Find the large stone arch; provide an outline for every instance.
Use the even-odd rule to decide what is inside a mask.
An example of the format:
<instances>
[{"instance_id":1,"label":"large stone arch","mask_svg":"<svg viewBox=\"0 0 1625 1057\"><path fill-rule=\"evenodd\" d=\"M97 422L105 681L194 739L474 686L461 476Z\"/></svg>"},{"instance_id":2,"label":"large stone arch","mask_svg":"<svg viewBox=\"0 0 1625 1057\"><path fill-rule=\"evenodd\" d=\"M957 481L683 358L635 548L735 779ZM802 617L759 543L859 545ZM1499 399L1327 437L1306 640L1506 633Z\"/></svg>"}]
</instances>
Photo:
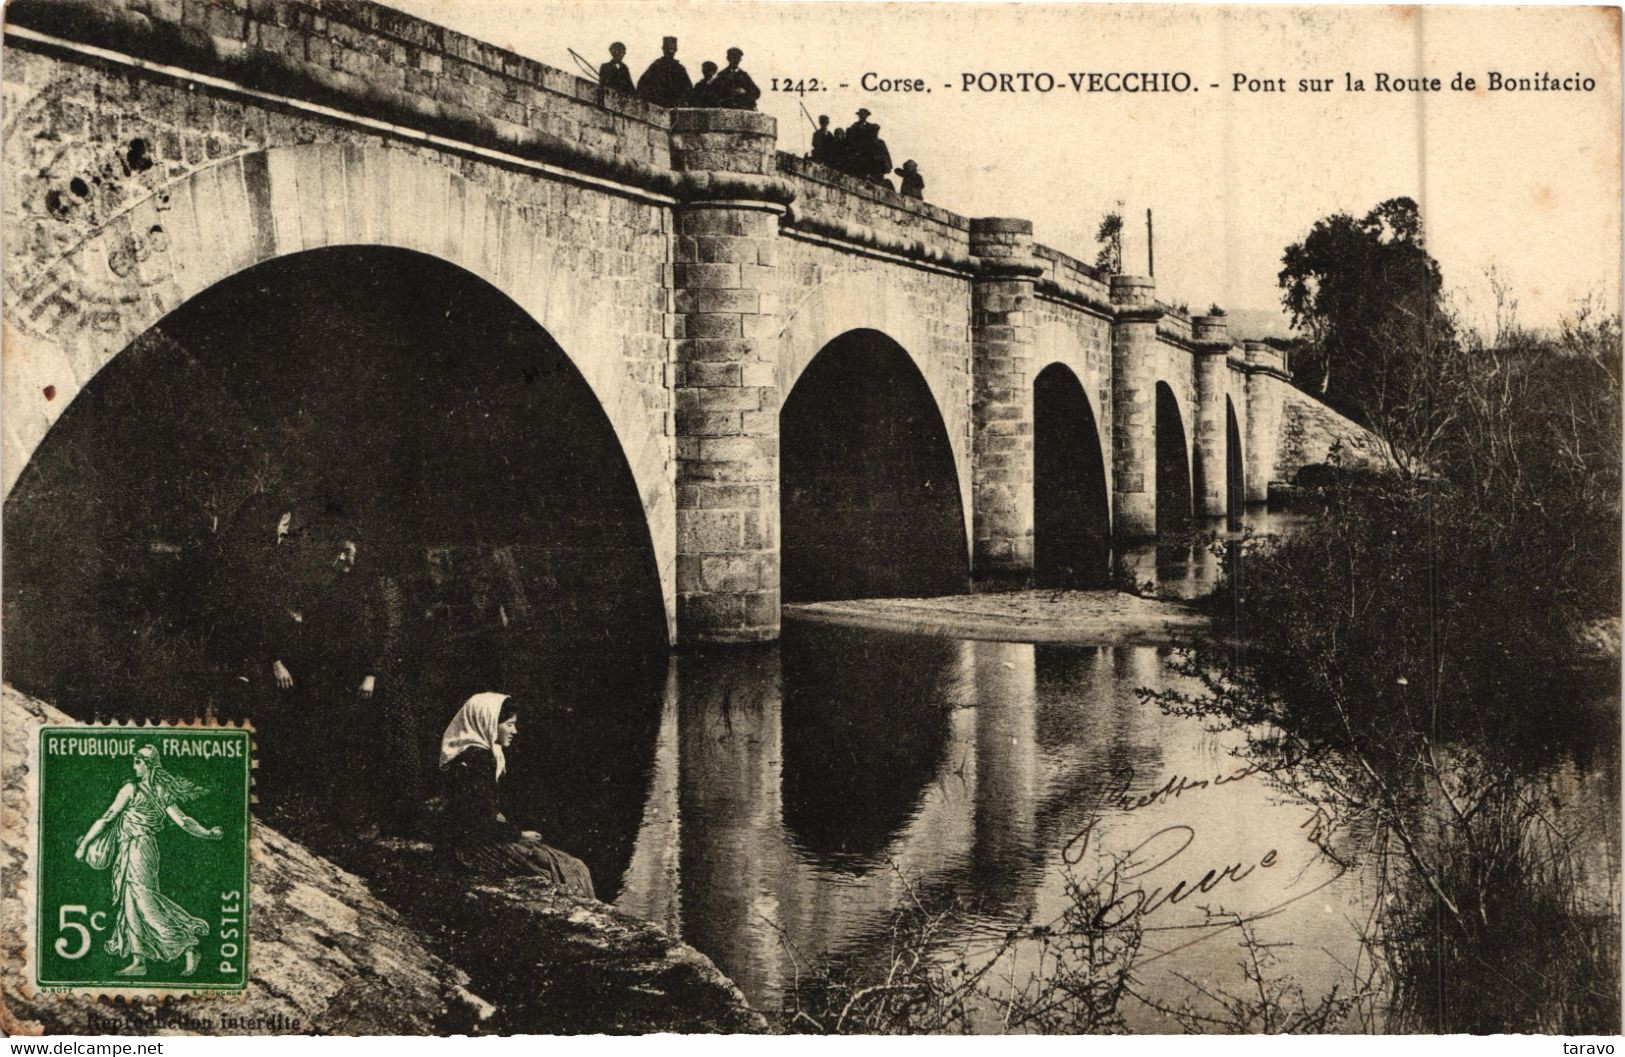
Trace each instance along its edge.
<instances>
[{"instance_id":1,"label":"large stone arch","mask_svg":"<svg viewBox=\"0 0 1625 1057\"><path fill-rule=\"evenodd\" d=\"M970 433L969 428L970 394L968 373L954 373L947 364L931 354L932 340L925 320L904 291L881 274L860 271L820 285L786 311L779 339L778 389L780 408L809 364L830 342L852 331L867 330L879 332L903 349L924 379L947 432L957 474L967 542L972 536Z\"/></svg>"},{"instance_id":2,"label":"large stone arch","mask_svg":"<svg viewBox=\"0 0 1625 1057\"><path fill-rule=\"evenodd\" d=\"M52 425L103 366L170 312L209 287L258 263L309 250L358 244L418 251L460 267L495 287L546 330L565 351L601 404L631 469L653 540L669 635L675 627L675 498L670 477L671 443L663 434L661 408L652 409L620 358L612 297L593 298L579 273L554 266L555 245L544 238L544 221L436 160L406 150L329 143L272 148L234 157L189 174L128 209L51 264L5 307L4 443L3 488L7 496Z\"/></svg>"}]
</instances>

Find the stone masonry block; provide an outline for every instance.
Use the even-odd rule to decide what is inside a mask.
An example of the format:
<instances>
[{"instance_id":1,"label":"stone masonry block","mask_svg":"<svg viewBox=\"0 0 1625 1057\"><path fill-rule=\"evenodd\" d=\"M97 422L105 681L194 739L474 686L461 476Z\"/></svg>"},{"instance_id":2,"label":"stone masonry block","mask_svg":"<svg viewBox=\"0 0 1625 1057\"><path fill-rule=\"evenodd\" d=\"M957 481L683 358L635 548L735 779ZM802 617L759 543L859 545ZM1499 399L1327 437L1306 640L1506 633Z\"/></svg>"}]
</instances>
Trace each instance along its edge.
<instances>
[{"instance_id":1,"label":"stone masonry block","mask_svg":"<svg viewBox=\"0 0 1625 1057\"><path fill-rule=\"evenodd\" d=\"M746 513L743 517L743 542L747 548L757 550L774 550L778 545L777 522L777 513L776 509L769 511L759 511L752 513Z\"/></svg>"},{"instance_id":2,"label":"stone masonry block","mask_svg":"<svg viewBox=\"0 0 1625 1057\"><path fill-rule=\"evenodd\" d=\"M676 578L679 591L697 592L701 587L704 555L698 554L677 554L676 559Z\"/></svg>"},{"instance_id":3,"label":"stone masonry block","mask_svg":"<svg viewBox=\"0 0 1625 1057\"><path fill-rule=\"evenodd\" d=\"M778 338L784 327L776 315L746 314L740 317L743 337L754 340L767 341Z\"/></svg>"},{"instance_id":4,"label":"stone masonry block","mask_svg":"<svg viewBox=\"0 0 1625 1057\"><path fill-rule=\"evenodd\" d=\"M680 312L693 313L757 313L760 306L760 296L755 290L701 288L680 288L676 294L676 310Z\"/></svg>"},{"instance_id":5,"label":"stone masonry block","mask_svg":"<svg viewBox=\"0 0 1625 1057\"><path fill-rule=\"evenodd\" d=\"M747 289L762 291L777 291L782 284L776 268L767 266L743 264L740 267L740 285Z\"/></svg>"},{"instance_id":6,"label":"stone masonry block","mask_svg":"<svg viewBox=\"0 0 1625 1057\"><path fill-rule=\"evenodd\" d=\"M744 596L744 618L747 625L757 627L776 627L780 620L780 596L777 590L753 592ZM778 581L776 575L772 581L776 585Z\"/></svg>"},{"instance_id":7,"label":"stone masonry block","mask_svg":"<svg viewBox=\"0 0 1625 1057\"><path fill-rule=\"evenodd\" d=\"M755 411L761 408L762 390L755 388L733 387L712 387L708 388L682 388L675 393L678 412L691 411L698 412Z\"/></svg>"},{"instance_id":8,"label":"stone masonry block","mask_svg":"<svg viewBox=\"0 0 1625 1057\"><path fill-rule=\"evenodd\" d=\"M743 332L741 315L729 313L712 314L693 313L678 316L678 336L682 338L713 338L730 339L742 337Z\"/></svg>"},{"instance_id":9,"label":"stone masonry block","mask_svg":"<svg viewBox=\"0 0 1625 1057\"><path fill-rule=\"evenodd\" d=\"M680 629L696 628L710 631L737 628L744 624L744 596L737 593L704 593L678 595L678 625Z\"/></svg>"},{"instance_id":10,"label":"stone masonry block","mask_svg":"<svg viewBox=\"0 0 1625 1057\"><path fill-rule=\"evenodd\" d=\"M758 361L753 361L741 364L741 376L740 381L743 385L770 389L777 386L777 366L773 363ZM764 393L764 407L769 406L766 402L767 398Z\"/></svg>"},{"instance_id":11,"label":"stone masonry block","mask_svg":"<svg viewBox=\"0 0 1625 1057\"><path fill-rule=\"evenodd\" d=\"M699 438L692 442L685 438L680 438L680 443L698 443L693 457L702 461L719 462L735 462L758 469L766 476L771 465L767 458L771 453L766 450L768 438L734 436L715 438Z\"/></svg>"},{"instance_id":12,"label":"stone masonry block","mask_svg":"<svg viewBox=\"0 0 1625 1057\"><path fill-rule=\"evenodd\" d=\"M673 284L678 287L691 289L702 288L721 289L736 288L740 286L740 265L736 263L680 263L673 266Z\"/></svg>"},{"instance_id":13,"label":"stone masonry block","mask_svg":"<svg viewBox=\"0 0 1625 1057\"><path fill-rule=\"evenodd\" d=\"M734 236L710 235L694 236L694 257L680 259L691 259L706 263L720 263L753 264L756 258L758 244L756 240Z\"/></svg>"},{"instance_id":14,"label":"stone masonry block","mask_svg":"<svg viewBox=\"0 0 1625 1057\"><path fill-rule=\"evenodd\" d=\"M776 411L766 410L757 411L742 411L740 417L741 431L747 435L761 436L770 434L778 428L778 415Z\"/></svg>"},{"instance_id":15,"label":"stone masonry block","mask_svg":"<svg viewBox=\"0 0 1625 1057\"><path fill-rule=\"evenodd\" d=\"M693 206L681 210L677 215L677 229L680 234L697 236L706 235L721 235L742 236L749 233L739 210ZM750 256L754 259L755 253L753 247Z\"/></svg>"},{"instance_id":16,"label":"stone masonry block","mask_svg":"<svg viewBox=\"0 0 1625 1057\"><path fill-rule=\"evenodd\" d=\"M675 350L679 362L687 363L696 362L736 363L742 361L754 361L756 349L753 343L736 338L702 338L690 337L677 341Z\"/></svg>"},{"instance_id":17,"label":"stone masonry block","mask_svg":"<svg viewBox=\"0 0 1625 1057\"><path fill-rule=\"evenodd\" d=\"M679 435L686 437L725 437L739 435L741 431L740 416L739 412L702 412L690 410L678 410L675 415L675 424Z\"/></svg>"},{"instance_id":18,"label":"stone masonry block","mask_svg":"<svg viewBox=\"0 0 1625 1057\"><path fill-rule=\"evenodd\" d=\"M735 363L688 362L675 365L677 384L688 387L735 387L741 384L742 376L742 365Z\"/></svg>"},{"instance_id":19,"label":"stone masonry block","mask_svg":"<svg viewBox=\"0 0 1625 1057\"><path fill-rule=\"evenodd\" d=\"M761 561L757 555L707 555L702 558L701 588L709 591L738 592L754 591L761 586L762 574Z\"/></svg>"},{"instance_id":20,"label":"stone masonry block","mask_svg":"<svg viewBox=\"0 0 1625 1057\"><path fill-rule=\"evenodd\" d=\"M679 509L677 513L678 544L679 552L692 555L697 554L738 551L742 549L744 515L738 511L718 510L691 510Z\"/></svg>"},{"instance_id":21,"label":"stone masonry block","mask_svg":"<svg viewBox=\"0 0 1625 1057\"><path fill-rule=\"evenodd\" d=\"M687 500L685 505L694 509L730 509L754 511L763 503L764 486L748 484L702 483L684 485L684 496Z\"/></svg>"}]
</instances>

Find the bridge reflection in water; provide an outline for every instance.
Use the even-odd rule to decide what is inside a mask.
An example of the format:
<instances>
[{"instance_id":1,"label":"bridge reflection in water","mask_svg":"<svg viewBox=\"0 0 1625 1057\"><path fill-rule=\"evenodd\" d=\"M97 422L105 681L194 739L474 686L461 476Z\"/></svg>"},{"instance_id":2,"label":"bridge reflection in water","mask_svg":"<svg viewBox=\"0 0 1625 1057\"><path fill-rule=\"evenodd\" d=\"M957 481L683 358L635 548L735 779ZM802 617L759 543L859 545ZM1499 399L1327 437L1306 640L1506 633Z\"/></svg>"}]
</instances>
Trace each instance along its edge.
<instances>
[{"instance_id":1,"label":"bridge reflection in water","mask_svg":"<svg viewBox=\"0 0 1625 1057\"><path fill-rule=\"evenodd\" d=\"M1174 776L1198 782L1242 768L1227 740L1139 700L1136 689L1171 685L1164 654L1149 648L1069 648L924 639L878 632L791 625L781 645L747 653L681 656L667 685L644 812L616 905L661 923L710 956L759 1006L777 1006L798 970L831 955L862 961L886 956L892 916L914 899L956 898L972 909L956 939L971 944L1019 923L1057 918L1067 898L1060 850L1098 818L1078 871L1098 867L1097 852L1124 854L1146 841L1144 888L1194 882L1210 867L1273 861L1231 885L1147 914L1143 980L1172 1005L1189 995L1174 971L1233 990L1244 985L1232 931L1208 926L1197 903L1271 916L1258 926L1264 938L1290 938L1280 971L1327 986L1356 955L1357 877L1341 877L1306 838L1307 809L1285 802L1256 776L1186 792L1125 812L1120 797L1150 793ZM1011 956L1018 976L1036 970L1035 951L1018 948ZM1144 1029L1172 1028L1141 1011ZM1188 846L1159 867L1153 862L1187 840Z\"/></svg>"}]
</instances>

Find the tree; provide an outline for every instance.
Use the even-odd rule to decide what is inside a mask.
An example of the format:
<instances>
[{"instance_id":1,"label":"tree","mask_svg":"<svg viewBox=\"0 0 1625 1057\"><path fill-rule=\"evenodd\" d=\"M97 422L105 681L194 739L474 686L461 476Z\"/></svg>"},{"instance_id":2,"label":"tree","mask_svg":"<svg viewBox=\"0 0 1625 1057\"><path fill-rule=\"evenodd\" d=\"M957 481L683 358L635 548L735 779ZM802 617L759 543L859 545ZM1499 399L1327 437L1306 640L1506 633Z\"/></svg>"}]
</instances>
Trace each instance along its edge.
<instances>
[{"instance_id":1,"label":"tree","mask_svg":"<svg viewBox=\"0 0 1625 1057\"><path fill-rule=\"evenodd\" d=\"M1119 202L1119 208L1104 215L1097 230L1096 241L1102 244L1096 259L1096 266L1106 275L1122 274L1122 239L1123 219Z\"/></svg>"},{"instance_id":2,"label":"tree","mask_svg":"<svg viewBox=\"0 0 1625 1057\"><path fill-rule=\"evenodd\" d=\"M1403 358L1419 349L1437 349L1452 341L1452 330L1440 303L1442 279L1438 264L1425 249L1422 218L1414 200L1402 197L1383 201L1359 220L1344 212L1317 221L1305 239L1286 248L1278 281L1294 325L1305 333L1308 345L1298 373L1330 404L1367 424L1381 416L1396 387L1410 387L1398 377L1416 366Z\"/></svg>"},{"instance_id":3,"label":"tree","mask_svg":"<svg viewBox=\"0 0 1625 1057\"><path fill-rule=\"evenodd\" d=\"M1370 421L1396 459L1381 472L1334 469L1321 490L1326 514L1284 539L1254 541L1230 564L1215 611L1231 613L1246 649L1220 648L1190 668L1207 692L1163 691L1163 703L1234 724L1270 762L1270 776L1367 841L1357 853L1373 856L1365 874L1398 886L1378 907L1368 944L1390 975L1389 1030L1492 1033L1618 1031L1618 914L1592 903L1580 880L1583 829L1553 771L1594 745L1618 746L1618 656L1599 656L1620 611L1621 373L1619 318L1582 304L1554 337L1520 329L1503 293L1492 336L1442 324L1416 327L1402 314L1391 332L1373 329L1378 358L1361 364L1386 383L1364 395L1377 412Z\"/></svg>"}]
</instances>

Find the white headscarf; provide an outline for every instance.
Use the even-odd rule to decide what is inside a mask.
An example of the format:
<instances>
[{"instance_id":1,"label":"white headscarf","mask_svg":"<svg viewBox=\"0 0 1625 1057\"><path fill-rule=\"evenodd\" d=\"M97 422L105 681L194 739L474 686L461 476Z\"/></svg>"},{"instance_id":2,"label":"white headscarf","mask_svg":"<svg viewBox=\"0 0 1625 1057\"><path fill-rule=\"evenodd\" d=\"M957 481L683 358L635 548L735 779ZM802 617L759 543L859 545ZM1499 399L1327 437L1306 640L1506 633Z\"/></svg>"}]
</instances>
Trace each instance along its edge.
<instances>
[{"instance_id":1,"label":"white headscarf","mask_svg":"<svg viewBox=\"0 0 1625 1057\"><path fill-rule=\"evenodd\" d=\"M500 778L505 770L505 753L497 739L501 710L509 695L493 692L482 692L474 695L465 701L444 732L441 743L439 767L444 768L463 751L472 748L489 750L495 761L496 778Z\"/></svg>"}]
</instances>

